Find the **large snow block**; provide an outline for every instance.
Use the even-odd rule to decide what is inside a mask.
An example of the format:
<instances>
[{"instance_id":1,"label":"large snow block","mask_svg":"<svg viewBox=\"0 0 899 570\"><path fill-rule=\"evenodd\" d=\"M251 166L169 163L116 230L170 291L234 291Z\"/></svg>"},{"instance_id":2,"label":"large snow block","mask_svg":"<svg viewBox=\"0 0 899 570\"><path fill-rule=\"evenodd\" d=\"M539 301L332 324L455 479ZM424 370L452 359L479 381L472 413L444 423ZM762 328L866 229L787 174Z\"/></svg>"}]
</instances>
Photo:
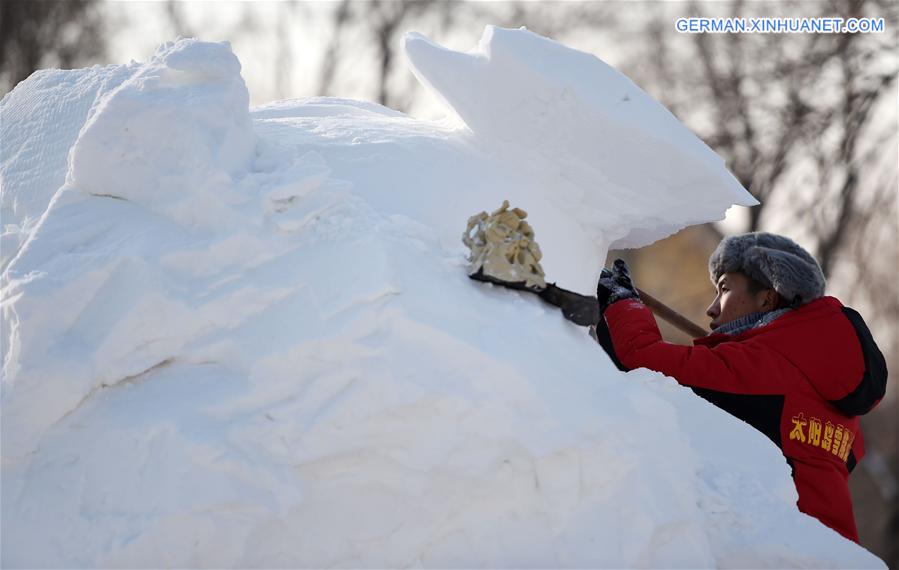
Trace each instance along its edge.
<instances>
[{"instance_id":1,"label":"large snow block","mask_svg":"<svg viewBox=\"0 0 899 570\"><path fill-rule=\"evenodd\" d=\"M722 219L727 208L734 204L748 206L758 203L726 169L724 161L666 109L624 75L592 55L568 47L525 30L512 30L488 26L476 50L464 54L441 47L415 32L405 35L405 51L417 77L463 119L478 140L497 155L508 158L510 169L531 169L544 187L597 240L611 247L642 247L692 224Z\"/></svg>"},{"instance_id":2,"label":"large snow block","mask_svg":"<svg viewBox=\"0 0 899 570\"><path fill-rule=\"evenodd\" d=\"M215 43L184 39L160 46L154 57L118 88L106 97L97 112L85 126L72 152L69 182L88 194L108 196L134 201L189 228L208 230L232 219L227 206L237 200L227 189L234 179L244 175L254 156L256 141L249 118L249 94L240 72L240 64L227 42Z\"/></svg>"},{"instance_id":3,"label":"large snow block","mask_svg":"<svg viewBox=\"0 0 899 570\"><path fill-rule=\"evenodd\" d=\"M71 70L38 70L18 85L0 101L0 198L2 202L2 244L0 248L0 268L6 267L30 235L56 192L65 183L69 152L84 124L89 118L104 95L117 87L139 67L137 63Z\"/></svg>"}]
</instances>

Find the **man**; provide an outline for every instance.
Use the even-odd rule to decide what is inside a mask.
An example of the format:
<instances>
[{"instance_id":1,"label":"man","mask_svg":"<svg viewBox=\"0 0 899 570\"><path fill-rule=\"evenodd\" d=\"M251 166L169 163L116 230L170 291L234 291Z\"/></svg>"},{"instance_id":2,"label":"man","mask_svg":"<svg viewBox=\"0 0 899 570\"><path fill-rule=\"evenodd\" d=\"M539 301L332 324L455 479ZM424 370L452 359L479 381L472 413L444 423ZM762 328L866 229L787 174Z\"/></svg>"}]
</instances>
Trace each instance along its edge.
<instances>
[{"instance_id":1,"label":"man","mask_svg":"<svg viewBox=\"0 0 899 570\"><path fill-rule=\"evenodd\" d=\"M725 238L709 259L709 272L718 294L707 311L714 333L695 340L692 348L663 341L653 316L640 300L623 260L616 260L611 271L603 268L597 289L600 317L601 343L619 367L626 370L643 367L671 376L714 404L757 428L780 448L791 467L799 498L797 507L853 541L858 541L847 477L865 452L858 416L871 410L884 397L887 374L885 362L860 314L824 294L825 281L819 265L809 253L787 237L758 232Z\"/></svg>"}]
</instances>

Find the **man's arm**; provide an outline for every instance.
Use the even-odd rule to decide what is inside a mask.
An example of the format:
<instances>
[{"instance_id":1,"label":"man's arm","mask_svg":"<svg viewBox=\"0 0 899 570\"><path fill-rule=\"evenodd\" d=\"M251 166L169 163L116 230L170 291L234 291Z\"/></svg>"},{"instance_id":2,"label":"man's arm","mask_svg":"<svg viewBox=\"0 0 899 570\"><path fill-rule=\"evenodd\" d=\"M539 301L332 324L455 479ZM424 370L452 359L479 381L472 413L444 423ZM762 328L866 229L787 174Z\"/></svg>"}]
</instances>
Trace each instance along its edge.
<instances>
[{"instance_id":1,"label":"man's arm","mask_svg":"<svg viewBox=\"0 0 899 570\"><path fill-rule=\"evenodd\" d=\"M631 369L642 367L657 371L674 378L680 383L688 386L740 394L783 394L784 390L778 371L788 364L777 352L768 350L753 342L740 343L726 342L712 348L701 346L688 347L669 343L663 340L651 311L636 299L626 299L610 304L604 313L617 357L626 368Z\"/></svg>"}]
</instances>

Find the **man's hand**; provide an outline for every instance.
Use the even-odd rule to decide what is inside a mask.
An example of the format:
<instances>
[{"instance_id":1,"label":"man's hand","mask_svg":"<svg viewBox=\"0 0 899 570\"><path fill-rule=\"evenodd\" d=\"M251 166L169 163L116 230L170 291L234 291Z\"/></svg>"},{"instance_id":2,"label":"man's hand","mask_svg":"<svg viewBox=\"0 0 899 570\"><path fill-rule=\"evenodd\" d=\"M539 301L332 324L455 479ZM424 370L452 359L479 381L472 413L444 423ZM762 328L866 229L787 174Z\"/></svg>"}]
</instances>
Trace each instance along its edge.
<instances>
[{"instance_id":1,"label":"man's hand","mask_svg":"<svg viewBox=\"0 0 899 570\"><path fill-rule=\"evenodd\" d=\"M611 270L603 268L597 287L597 297L599 305L599 311L602 315L608 307L613 303L623 299L634 298L639 299L639 296L631 280L627 264L621 259L616 259Z\"/></svg>"}]
</instances>

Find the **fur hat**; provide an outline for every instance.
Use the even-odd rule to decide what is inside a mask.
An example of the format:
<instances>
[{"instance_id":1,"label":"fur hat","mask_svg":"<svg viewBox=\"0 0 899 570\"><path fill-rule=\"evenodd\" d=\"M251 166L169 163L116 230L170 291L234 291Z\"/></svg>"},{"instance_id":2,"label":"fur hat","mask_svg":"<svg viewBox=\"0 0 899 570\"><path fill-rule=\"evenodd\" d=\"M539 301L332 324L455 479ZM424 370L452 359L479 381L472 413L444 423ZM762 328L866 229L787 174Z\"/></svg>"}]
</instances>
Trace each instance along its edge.
<instances>
[{"instance_id":1,"label":"fur hat","mask_svg":"<svg viewBox=\"0 0 899 570\"><path fill-rule=\"evenodd\" d=\"M818 298L824 294L825 278L817 261L803 248L787 237L764 232L754 232L724 238L709 258L709 272L713 285L717 285L718 280L723 273L732 272L741 272L772 289L795 305L801 305Z\"/></svg>"}]
</instances>

